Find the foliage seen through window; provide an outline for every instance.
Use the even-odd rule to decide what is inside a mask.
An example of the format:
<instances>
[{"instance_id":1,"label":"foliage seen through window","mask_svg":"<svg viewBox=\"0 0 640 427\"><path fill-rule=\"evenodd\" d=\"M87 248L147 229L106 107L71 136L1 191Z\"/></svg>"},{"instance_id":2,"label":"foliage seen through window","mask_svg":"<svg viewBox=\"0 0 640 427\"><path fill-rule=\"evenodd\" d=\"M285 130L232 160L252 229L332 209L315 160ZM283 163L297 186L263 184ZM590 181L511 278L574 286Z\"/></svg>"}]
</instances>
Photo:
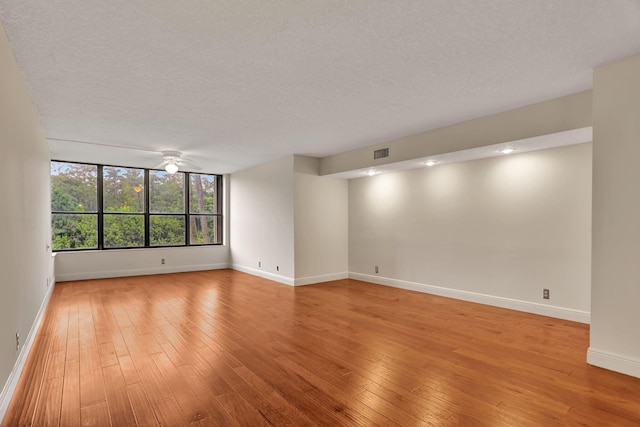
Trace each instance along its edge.
<instances>
[{"instance_id":1,"label":"foliage seen through window","mask_svg":"<svg viewBox=\"0 0 640 427\"><path fill-rule=\"evenodd\" d=\"M220 210L221 177L216 175L180 173L170 174L164 171L51 161L52 238L54 250L149 247L217 244L221 244L222 216Z\"/></svg>"}]
</instances>

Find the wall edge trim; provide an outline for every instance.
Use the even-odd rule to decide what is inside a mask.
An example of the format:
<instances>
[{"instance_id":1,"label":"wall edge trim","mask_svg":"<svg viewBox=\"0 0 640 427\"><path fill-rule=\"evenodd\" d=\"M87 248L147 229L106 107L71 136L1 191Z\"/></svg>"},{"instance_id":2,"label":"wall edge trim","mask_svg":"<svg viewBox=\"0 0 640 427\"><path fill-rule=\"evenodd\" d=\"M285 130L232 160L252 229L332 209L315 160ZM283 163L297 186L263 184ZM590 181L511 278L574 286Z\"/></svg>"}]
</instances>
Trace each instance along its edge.
<instances>
[{"instance_id":1,"label":"wall edge trim","mask_svg":"<svg viewBox=\"0 0 640 427\"><path fill-rule=\"evenodd\" d=\"M232 264L231 267L234 270L260 277L277 282L290 286L295 286L295 279L285 276L280 275L249 267L238 264Z\"/></svg>"},{"instance_id":2,"label":"wall edge trim","mask_svg":"<svg viewBox=\"0 0 640 427\"><path fill-rule=\"evenodd\" d=\"M295 286L302 286L314 284L331 281L345 279L349 278L349 272L345 271L345 272L334 273L314 276L310 276L298 278L295 278Z\"/></svg>"},{"instance_id":3,"label":"wall edge trim","mask_svg":"<svg viewBox=\"0 0 640 427\"><path fill-rule=\"evenodd\" d=\"M4 419L27 359L36 336L55 286L55 283L52 283L46 293L23 346L17 358L13 368L0 394L0 424Z\"/></svg>"},{"instance_id":4,"label":"wall edge trim","mask_svg":"<svg viewBox=\"0 0 640 427\"><path fill-rule=\"evenodd\" d=\"M592 347L589 347L587 354L587 363L591 365L631 376L640 378L640 360L618 354L613 353Z\"/></svg>"},{"instance_id":5,"label":"wall edge trim","mask_svg":"<svg viewBox=\"0 0 640 427\"><path fill-rule=\"evenodd\" d=\"M520 311L567 320L581 323L590 324L590 312L514 299L471 292L449 288L408 281L353 272L349 272L349 278L373 283L431 294L467 301Z\"/></svg>"}]
</instances>

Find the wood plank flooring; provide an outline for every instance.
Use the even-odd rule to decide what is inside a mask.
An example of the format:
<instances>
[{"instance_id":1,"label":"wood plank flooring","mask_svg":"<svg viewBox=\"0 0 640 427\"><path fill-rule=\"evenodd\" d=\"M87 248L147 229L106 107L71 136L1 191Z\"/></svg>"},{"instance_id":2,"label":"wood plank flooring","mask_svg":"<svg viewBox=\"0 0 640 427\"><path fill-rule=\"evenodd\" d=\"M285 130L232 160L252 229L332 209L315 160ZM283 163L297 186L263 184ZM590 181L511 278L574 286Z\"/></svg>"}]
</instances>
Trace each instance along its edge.
<instances>
[{"instance_id":1,"label":"wood plank flooring","mask_svg":"<svg viewBox=\"0 0 640 427\"><path fill-rule=\"evenodd\" d=\"M58 283L2 426L114 426L388 426L548 426L553 425L640 426L640 380L587 365L588 326L575 323L350 280L293 288L231 270Z\"/></svg>"}]
</instances>

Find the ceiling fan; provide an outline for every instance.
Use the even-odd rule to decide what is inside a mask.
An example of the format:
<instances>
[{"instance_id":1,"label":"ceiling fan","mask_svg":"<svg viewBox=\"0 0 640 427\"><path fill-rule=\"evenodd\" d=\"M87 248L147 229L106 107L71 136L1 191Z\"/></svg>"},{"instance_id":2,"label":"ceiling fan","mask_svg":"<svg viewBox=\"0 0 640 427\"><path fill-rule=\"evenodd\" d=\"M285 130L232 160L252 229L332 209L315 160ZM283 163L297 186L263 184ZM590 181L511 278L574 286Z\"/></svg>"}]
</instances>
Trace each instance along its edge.
<instances>
[{"instance_id":1,"label":"ceiling fan","mask_svg":"<svg viewBox=\"0 0 640 427\"><path fill-rule=\"evenodd\" d=\"M190 159L181 158L181 152L177 151L166 150L161 152L163 154L164 158L163 162L155 166L153 169L157 169L164 168L167 172L171 174L175 174L181 167L186 167L189 169L199 171L203 169L194 163Z\"/></svg>"}]
</instances>

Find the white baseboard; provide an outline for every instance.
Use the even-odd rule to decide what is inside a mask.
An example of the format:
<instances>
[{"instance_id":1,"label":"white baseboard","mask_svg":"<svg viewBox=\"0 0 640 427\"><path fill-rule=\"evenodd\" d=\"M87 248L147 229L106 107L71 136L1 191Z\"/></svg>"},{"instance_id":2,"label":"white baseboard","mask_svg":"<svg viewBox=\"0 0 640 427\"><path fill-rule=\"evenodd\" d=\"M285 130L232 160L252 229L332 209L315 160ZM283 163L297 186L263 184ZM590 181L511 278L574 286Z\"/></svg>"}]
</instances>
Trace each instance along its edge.
<instances>
[{"instance_id":1,"label":"white baseboard","mask_svg":"<svg viewBox=\"0 0 640 427\"><path fill-rule=\"evenodd\" d=\"M640 378L640 360L608 352L590 347L587 353L587 362L591 365L614 371L635 377Z\"/></svg>"},{"instance_id":2,"label":"white baseboard","mask_svg":"<svg viewBox=\"0 0 640 427\"><path fill-rule=\"evenodd\" d=\"M49 287L46 293L33 323L12 370L0 394L0 424L2 424L5 415L25 364L31 348L35 339L37 332L42 320L55 285L53 282Z\"/></svg>"},{"instance_id":3,"label":"white baseboard","mask_svg":"<svg viewBox=\"0 0 640 427\"><path fill-rule=\"evenodd\" d=\"M272 273L250 267L244 266L237 264L232 264L231 268L238 271L264 278L270 280L285 284L291 286L295 286L295 282L293 278Z\"/></svg>"},{"instance_id":4,"label":"white baseboard","mask_svg":"<svg viewBox=\"0 0 640 427\"><path fill-rule=\"evenodd\" d=\"M525 301L471 292L401 280L358 273L350 272L348 278L389 286L431 294L473 302L510 309L557 318L588 324L590 323L590 313L585 311L541 304Z\"/></svg>"},{"instance_id":5,"label":"white baseboard","mask_svg":"<svg viewBox=\"0 0 640 427\"><path fill-rule=\"evenodd\" d=\"M218 263L216 264L209 264L187 265L160 267L137 269L116 270L98 271L63 274L56 274L55 278L57 282L94 279L135 276L173 273L222 269L229 268L229 263Z\"/></svg>"},{"instance_id":6,"label":"white baseboard","mask_svg":"<svg viewBox=\"0 0 640 427\"><path fill-rule=\"evenodd\" d=\"M258 269L237 264L233 264L231 268L239 271L267 279L291 286L301 286L319 283L336 280L345 279L349 277L349 273L345 272L299 278L293 279L289 277L275 274Z\"/></svg>"},{"instance_id":7,"label":"white baseboard","mask_svg":"<svg viewBox=\"0 0 640 427\"><path fill-rule=\"evenodd\" d=\"M295 286L301 286L319 283L331 281L336 280L346 279L350 276L348 272L340 272L342 273L337 273L314 276L303 277L295 279Z\"/></svg>"}]
</instances>

